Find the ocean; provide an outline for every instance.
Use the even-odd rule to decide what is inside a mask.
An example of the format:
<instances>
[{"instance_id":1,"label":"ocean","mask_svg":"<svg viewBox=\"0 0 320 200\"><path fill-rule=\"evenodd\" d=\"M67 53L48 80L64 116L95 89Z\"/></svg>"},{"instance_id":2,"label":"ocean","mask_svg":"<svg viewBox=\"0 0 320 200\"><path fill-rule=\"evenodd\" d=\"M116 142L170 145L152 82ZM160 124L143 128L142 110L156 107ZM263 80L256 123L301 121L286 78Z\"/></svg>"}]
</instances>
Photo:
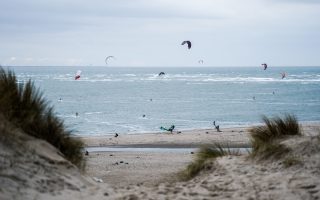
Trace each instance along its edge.
<instances>
[{"instance_id":1,"label":"ocean","mask_svg":"<svg viewBox=\"0 0 320 200\"><path fill-rule=\"evenodd\" d=\"M67 128L77 135L108 135L116 133L127 134L141 134L161 131L160 126L169 127L174 124L177 130L182 130L206 128L212 128L215 120L222 130L226 127L241 126L246 126L260 123L262 114L271 117L276 115L293 114L301 121L320 121L320 67L269 67L266 71L259 67L170 67L96 67L92 66L80 67L56 67L52 66L40 67L29 67L10 67L15 73L20 83L31 79L42 92L44 96L53 107L57 116L63 120ZM82 70L81 77L76 81L74 77L78 70ZM282 80L281 72L286 72L287 76ZM157 76L161 72L165 72L164 76Z\"/></svg>"}]
</instances>

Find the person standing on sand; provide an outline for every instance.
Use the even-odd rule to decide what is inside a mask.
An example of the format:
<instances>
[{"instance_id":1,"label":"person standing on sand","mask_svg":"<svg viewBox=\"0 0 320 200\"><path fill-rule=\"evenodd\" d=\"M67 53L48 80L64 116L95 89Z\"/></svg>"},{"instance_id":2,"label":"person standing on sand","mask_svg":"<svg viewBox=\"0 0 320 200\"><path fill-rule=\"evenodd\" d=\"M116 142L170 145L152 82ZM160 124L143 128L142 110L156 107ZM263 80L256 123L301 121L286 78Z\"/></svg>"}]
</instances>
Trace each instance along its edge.
<instances>
[{"instance_id":1,"label":"person standing on sand","mask_svg":"<svg viewBox=\"0 0 320 200\"><path fill-rule=\"evenodd\" d=\"M219 125L216 125L215 121L213 121L213 125L214 125L216 130L218 131L216 132L222 132L219 127Z\"/></svg>"}]
</instances>

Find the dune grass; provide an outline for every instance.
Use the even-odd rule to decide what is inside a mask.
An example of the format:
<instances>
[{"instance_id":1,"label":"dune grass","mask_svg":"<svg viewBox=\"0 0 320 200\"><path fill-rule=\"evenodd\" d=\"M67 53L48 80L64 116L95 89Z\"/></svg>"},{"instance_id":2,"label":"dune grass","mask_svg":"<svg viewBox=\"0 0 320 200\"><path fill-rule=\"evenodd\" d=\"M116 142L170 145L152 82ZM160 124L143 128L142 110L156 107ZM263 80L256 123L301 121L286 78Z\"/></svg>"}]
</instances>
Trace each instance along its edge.
<instances>
[{"instance_id":1,"label":"dune grass","mask_svg":"<svg viewBox=\"0 0 320 200\"><path fill-rule=\"evenodd\" d=\"M32 81L30 80L23 84L19 84L13 71L5 71L0 65L0 112L4 118L18 128L22 130L26 133L37 138L45 140L57 148L65 157L68 160L82 169L84 169L85 161L84 163L83 150L84 144L79 140L71 137L71 132L65 128L63 121L56 117L53 112L53 108L48 106L48 102L43 98L43 94L37 89L35 87Z\"/></svg>"},{"instance_id":2,"label":"dune grass","mask_svg":"<svg viewBox=\"0 0 320 200\"><path fill-rule=\"evenodd\" d=\"M265 124L264 126L260 126L256 127L250 129L249 132L251 136L252 149L251 156L254 157L258 157L264 159L271 157L271 156L276 158L280 157L285 154L286 154L290 151L287 147L280 143L281 139L283 139L289 136L301 135L300 127L297 120L295 116L293 115L286 114L283 119L279 117L275 117L270 119L264 116L262 118Z\"/></svg>"},{"instance_id":3,"label":"dune grass","mask_svg":"<svg viewBox=\"0 0 320 200\"><path fill-rule=\"evenodd\" d=\"M187 168L179 173L178 174L179 179L183 181L187 181L193 178L198 175L201 171L208 169L209 169L213 166L209 163L216 158L228 155L239 155L239 152L230 150L230 148L223 148L222 145L218 144L213 144L215 145L201 147L199 151L196 155L196 157L194 161L187 166Z\"/></svg>"}]
</instances>

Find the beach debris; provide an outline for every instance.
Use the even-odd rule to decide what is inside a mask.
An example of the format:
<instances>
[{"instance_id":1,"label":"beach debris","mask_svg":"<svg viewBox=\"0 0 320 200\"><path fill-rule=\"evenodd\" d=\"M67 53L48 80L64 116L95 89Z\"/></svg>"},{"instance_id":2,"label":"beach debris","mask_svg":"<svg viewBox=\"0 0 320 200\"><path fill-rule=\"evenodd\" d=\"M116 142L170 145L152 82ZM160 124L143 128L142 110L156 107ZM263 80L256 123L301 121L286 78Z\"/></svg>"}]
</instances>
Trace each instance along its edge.
<instances>
[{"instance_id":1,"label":"beach debris","mask_svg":"<svg viewBox=\"0 0 320 200\"><path fill-rule=\"evenodd\" d=\"M194 152L190 152L190 154L194 154Z\"/></svg>"},{"instance_id":2,"label":"beach debris","mask_svg":"<svg viewBox=\"0 0 320 200\"><path fill-rule=\"evenodd\" d=\"M125 162L125 164L130 164L127 162Z\"/></svg>"},{"instance_id":3,"label":"beach debris","mask_svg":"<svg viewBox=\"0 0 320 200\"><path fill-rule=\"evenodd\" d=\"M216 130L218 131L216 132L222 132L219 127L219 126L218 124L217 126L215 121L213 121L213 125L214 125Z\"/></svg>"},{"instance_id":4,"label":"beach debris","mask_svg":"<svg viewBox=\"0 0 320 200\"><path fill-rule=\"evenodd\" d=\"M95 177L92 178L92 179L97 182L102 183L103 183L103 180L99 178Z\"/></svg>"},{"instance_id":5,"label":"beach debris","mask_svg":"<svg viewBox=\"0 0 320 200\"><path fill-rule=\"evenodd\" d=\"M191 48L192 45L190 41L186 40L187 41L184 41L180 44L182 45L187 44L188 45L188 49L192 49Z\"/></svg>"},{"instance_id":6,"label":"beach debris","mask_svg":"<svg viewBox=\"0 0 320 200\"><path fill-rule=\"evenodd\" d=\"M114 137L118 137L119 136L118 133L115 133Z\"/></svg>"},{"instance_id":7,"label":"beach debris","mask_svg":"<svg viewBox=\"0 0 320 200\"><path fill-rule=\"evenodd\" d=\"M112 58L112 59L116 59L115 58L114 56L107 56L105 60L106 65L108 65L108 60Z\"/></svg>"},{"instance_id":8,"label":"beach debris","mask_svg":"<svg viewBox=\"0 0 320 200\"><path fill-rule=\"evenodd\" d=\"M120 163L116 162L112 165L120 165L118 164Z\"/></svg>"},{"instance_id":9,"label":"beach debris","mask_svg":"<svg viewBox=\"0 0 320 200\"><path fill-rule=\"evenodd\" d=\"M172 133L175 127L175 125L171 125L171 127L170 128L166 128L162 126L159 128L162 130L168 131Z\"/></svg>"},{"instance_id":10,"label":"beach debris","mask_svg":"<svg viewBox=\"0 0 320 200\"><path fill-rule=\"evenodd\" d=\"M266 65L268 64L264 63L262 64L261 64L264 70L266 70L268 66Z\"/></svg>"},{"instance_id":11,"label":"beach debris","mask_svg":"<svg viewBox=\"0 0 320 200\"><path fill-rule=\"evenodd\" d=\"M209 134L209 132L207 131L204 133Z\"/></svg>"},{"instance_id":12,"label":"beach debris","mask_svg":"<svg viewBox=\"0 0 320 200\"><path fill-rule=\"evenodd\" d=\"M113 154L108 155L111 156L113 156Z\"/></svg>"},{"instance_id":13,"label":"beach debris","mask_svg":"<svg viewBox=\"0 0 320 200\"><path fill-rule=\"evenodd\" d=\"M286 76L286 73L284 72L283 73L282 71L281 76L283 80Z\"/></svg>"},{"instance_id":14,"label":"beach debris","mask_svg":"<svg viewBox=\"0 0 320 200\"><path fill-rule=\"evenodd\" d=\"M157 75L160 76L166 75L165 74L165 72L161 72Z\"/></svg>"},{"instance_id":15,"label":"beach debris","mask_svg":"<svg viewBox=\"0 0 320 200\"><path fill-rule=\"evenodd\" d=\"M75 80L76 80L80 79L82 71L80 70L78 70L75 75Z\"/></svg>"},{"instance_id":16,"label":"beach debris","mask_svg":"<svg viewBox=\"0 0 320 200\"><path fill-rule=\"evenodd\" d=\"M89 152L87 151L85 151L85 155L88 156L89 154Z\"/></svg>"},{"instance_id":17,"label":"beach debris","mask_svg":"<svg viewBox=\"0 0 320 200\"><path fill-rule=\"evenodd\" d=\"M124 161L120 161L120 163L124 163Z\"/></svg>"}]
</instances>

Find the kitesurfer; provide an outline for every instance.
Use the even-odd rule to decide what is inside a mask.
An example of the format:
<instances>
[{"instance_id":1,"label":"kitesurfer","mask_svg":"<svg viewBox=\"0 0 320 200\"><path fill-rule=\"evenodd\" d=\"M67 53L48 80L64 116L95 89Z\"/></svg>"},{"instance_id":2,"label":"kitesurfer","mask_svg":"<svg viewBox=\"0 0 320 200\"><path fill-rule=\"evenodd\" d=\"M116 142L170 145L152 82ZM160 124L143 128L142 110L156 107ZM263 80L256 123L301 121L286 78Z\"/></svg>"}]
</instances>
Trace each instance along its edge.
<instances>
[{"instance_id":1,"label":"kitesurfer","mask_svg":"<svg viewBox=\"0 0 320 200\"><path fill-rule=\"evenodd\" d=\"M160 76L165 75L165 73L163 72L161 72L157 75Z\"/></svg>"},{"instance_id":2,"label":"kitesurfer","mask_svg":"<svg viewBox=\"0 0 320 200\"><path fill-rule=\"evenodd\" d=\"M213 125L214 125L216 130L218 131L216 132L221 132L220 127L219 129L219 125L216 125L215 121L213 121Z\"/></svg>"}]
</instances>

